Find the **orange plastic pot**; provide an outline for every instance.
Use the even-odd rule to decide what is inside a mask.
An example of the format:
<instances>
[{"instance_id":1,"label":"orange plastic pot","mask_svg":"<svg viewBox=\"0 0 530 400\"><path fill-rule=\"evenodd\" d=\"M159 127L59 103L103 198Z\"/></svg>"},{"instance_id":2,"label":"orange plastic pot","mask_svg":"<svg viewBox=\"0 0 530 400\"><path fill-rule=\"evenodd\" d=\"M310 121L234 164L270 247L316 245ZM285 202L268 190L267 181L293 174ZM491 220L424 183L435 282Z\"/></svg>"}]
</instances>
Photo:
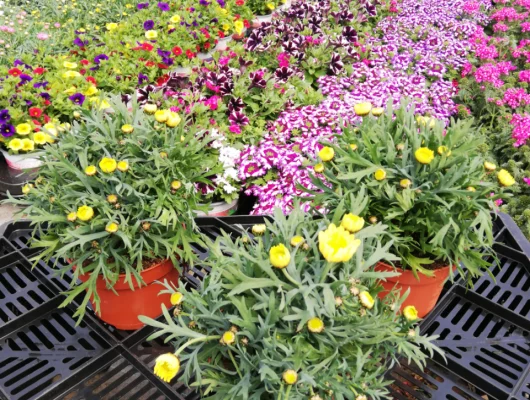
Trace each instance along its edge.
<instances>
[{"instance_id":1,"label":"orange plastic pot","mask_svg":"<svg viewBox=\"0 0 530 400\"><path fill-rule=\"evenodd\" d=\"M409 295L401 307L402 311L407 305L412 305L417 309L419 318L425 317L435 306L441 294L444 284L450 273L450 266L447 266L434 271L434 276L427 276L418 272L419 279L416 278L411 270L401 270L401 274L398 276L386 278L386 281L380 281L380 285L385 289L378 294L380 298L386 297L391 290L395 289L402 295L410 288ZM375 271L384 272L396 272L395 268L385 263L380 262L375 266Z\"/></svg>"},{"instance_id":2,"label":"orange plastic pot","mask_svg":"<svg viewBox=\"0 0 530 400\"><path fill-rule=\"evenodd\" d=\"M163 287L154 281L158 281L162 282L166 279L176 285L178 284L179 273L175 268L171 260L165 260L145 270L140 273L145 284L140 287L137 281L133 278L134 291L130 288L129 283L125 281L125 274L120 274L117 282L113 287L117 294L107 288L107 284L102 277L98 277L96 282L97 292L100 298L100 308L101 314L98 315L101 320L121 330L135 330L145 326L138 319L138 315L143 315L153 318L157 318L161 313L161 304L165 304L169 308L171 307L170 294L159 294ZM90 274L79 275L79 279L84 282L89 279ZM91 300L94 309L94 304Z\"/></svg>"}]
</instances>

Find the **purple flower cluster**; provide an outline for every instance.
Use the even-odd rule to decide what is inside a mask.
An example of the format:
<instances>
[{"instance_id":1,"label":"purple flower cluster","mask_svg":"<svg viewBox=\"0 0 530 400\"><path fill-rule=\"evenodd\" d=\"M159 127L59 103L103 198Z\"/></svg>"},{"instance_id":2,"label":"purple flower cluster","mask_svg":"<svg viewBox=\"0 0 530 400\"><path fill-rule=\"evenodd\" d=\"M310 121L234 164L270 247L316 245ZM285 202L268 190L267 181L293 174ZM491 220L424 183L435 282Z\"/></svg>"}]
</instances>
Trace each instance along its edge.
<instances>
[{"instance_id":1,"label":"purple flower cluster","mask_svg":"<svg viewBox=\"0 0 530 400\"><path fill-rule=\"evenodd\" d=\"M15 133L15 129L13 125L9 123L11 119L8 109L2 109L4 110L0 110L0 134L4 137L10 137L14 135Z\"/></svg>"}]
</instances>

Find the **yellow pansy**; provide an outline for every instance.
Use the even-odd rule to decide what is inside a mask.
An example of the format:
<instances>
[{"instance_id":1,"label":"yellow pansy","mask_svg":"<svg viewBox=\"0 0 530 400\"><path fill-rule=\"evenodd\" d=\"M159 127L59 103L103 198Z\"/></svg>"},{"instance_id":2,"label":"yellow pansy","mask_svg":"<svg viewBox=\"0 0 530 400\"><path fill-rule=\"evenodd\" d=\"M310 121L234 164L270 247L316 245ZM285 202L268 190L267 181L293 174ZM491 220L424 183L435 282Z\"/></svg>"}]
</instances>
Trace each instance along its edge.
<instances>
[{"instance_id":1,"label":"yellow pansy","mask_svg":"<svg viewBox=\"0 0 530 400\"><path fill-rule=\"evenodd\" d=\"M82 206L77 209L77 217L82 221L88 221L93 218L94 214L94 211L92 207L85 205Z\"/></svg>"},{"instance_id":2,"label":"yellow pansy","mask_svg":"<svg viewBox=\"0 0 530 400\"><path fill-rule=\"evenodd\" d=\"M361 243L361 241L354 238L356 237L341 226L337 228L334 224L330 224L326 230L319 232L319 250L326 260L330 262L345 262L351 259L357 250Z\"/></svg>"},{"instance_id":3,"label":"yellow pansy","mask_svg":"<svg viewBox=\"0 0 530 400\"><path fill-rule=\"evenodd\" d=\"M345 228L347 230L351 233L355 233L359 231L363 228L365 222L363 218L358 216L351 213L349 213L343 216L341 223L341 227Z\"/></svg>"},{"instance_id":4,"label":"yellow pansy","mask_svg":"<svg viewBox=\"0 0 530 400\"><path fill-rule=\"evenodd\" d=\"M324 329L324 324L322 320L319 318L316 317L312 318L307 322L308 330L313 333L321 333Z\"/></svg>"},{"instance_id":5,"label":"yellow pansy","mask_svg":"<svg viewBox=\"0 0 530 400\"><path fill-rule=\"evenodd\" d=\"M323 147L319 152L318 154L321 160L325 162L331 161L334 157L334 149L330 147Z\"/></svg>"},{"instance_id":6,"label":"yellow pansy","mask_svg":"<svg viewBox=\"0 0 530 400\"><path fill-rule=\"evenodd\" d=\"M99 162L99 166L102 171L106 173L111 173L115 171L117 167L117 163L115 159L106 157L105 157Z\"/></svg>"},{"instance_id":7,"label":"yellow pansy","mask_svg":"<svg viewBox=\"0 0 530 400\"><path fill-rule=\"evenodd\" d=\"M270 249L269 254L269 259L272 265L276 268L282 269L288 266L290 262L291 258L290 252L285 245L281 244L274 246Z\"/></svg>"},{"instance_id":8,"label":"yellow pansy","mask_svg":"<svg viewBox=\"0 0 530 400\"><path fill-rule=\"evenodd\" d=\"M426 147L421 147L415 151L415 156L416 160L422 164L429 164L433 161L434 157L434 151L433 151Z\"/></svg>"},{"instance_id":9,"label":"yellow pansy","mask_svg":"<svg viewBox=\"0 0 530 400\"><path fill-rule=\"evenodd\" d=\"M162 380L166 382L169 382L176 376L180 369L180 362L177 356L172 353L169 353L158 356L155 361L154 374Z\"/></svg>"},{"instance_id":10,"label":"yellow pansy","mask_svg":"<svg viewBox=\"0 0 530 400\"><path fill-rule=\"evenodd\" d=\"M32 126L28 123L21 123L16 126L16 130L17 134L25 136L32 132Z\"/></svg>"},{"instance_id":11,"label":"yellow pansy","mask_svg":"<svg viewBox=\"0 0 530 400\"><path fill-rule=\"evenodd\" d=\"M409 321L414 321L418 319L418 312L416 308L412 305L408 305L410 306L406 306L403 310L403 314L405 318Z\"/></svg>"}]
</instances>

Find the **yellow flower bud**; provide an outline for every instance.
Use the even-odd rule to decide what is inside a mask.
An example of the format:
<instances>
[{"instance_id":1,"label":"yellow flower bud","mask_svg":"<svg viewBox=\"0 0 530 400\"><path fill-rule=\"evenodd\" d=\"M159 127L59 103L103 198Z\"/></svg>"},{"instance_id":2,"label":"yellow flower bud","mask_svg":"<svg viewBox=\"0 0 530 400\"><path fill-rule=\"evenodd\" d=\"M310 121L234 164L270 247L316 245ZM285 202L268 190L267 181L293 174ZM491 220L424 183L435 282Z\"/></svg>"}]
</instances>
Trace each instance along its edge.
<instances>
[{"instance_id":1,"label":"yellow flower bud","mask_svg":"<svg viewBox=\"0 0 530 400\"><path fill-rule=\"evenodd\" d=\"M297 383L298 377L297 372L293 370L286 370L283 374L282 376L284 381L287 385L293 385Z\"/></svg>"},{"instance_id":2,"label":"yellow flower bud","mask_svg":"<svg viewBox=\"0 0 530 400\"><path fill-rule=\"evenodd\" d=\"M97 172L97 170L95 166L94 165L90 165L86 167L84 171L86 175L91 176L95 175Z\"/></svg>"},{"instance_id":3,"label":"yellow flower bud","mask_svg":"<svg viewBox=\"0 0 530 400\"><path fill-rule=\"evenodd\" d=\"M324 329L324 324L322 320L316 317L312 318L307 322L308 330L313 333L321 333Z\"/></svg>"},{"instance_id":4,"label":"yellow flower bud","mask_svg":"<svg viewBox=\"0 0 530 400\"><path fill-rule=\"evenodd\" d=\"M330 147L323 147L319 152L319 154L318 154L321 160L325 162L330 161L334 158L334 149Z\"/></svg>"},{"instance_id":5,"label":"yellow flower bud","mask_svg":"<svg viewBox=\"0 0 530 400\"><path fill-rule=\"evenodd\" d=\"M171 189L173 190L177 190L181 188L182 184L180 181L176 180L175 180L171 182Z\"/></svg>"},{"instance_id":6,"label":"yellow flower bud","mask_svg":"<svg viewBox=\"0 0 530 400\"><path fill-rule=\"evenodd\" d=\"M422 164L429 164L433 161L434 157L434 152L428 148L426 147L422 147L418 149L417 149L415 153L415 156L416 160Z\"/></svg>"},{"instance_id":7,"label":"yellow flower bud","mask_svg":"<svg viewBox=\"0 0 530 400\"><path fill-rule=\"evenodd\" d=\"M156 121L161 122L161 123L166 121L167 120L169 116L169 112L166 110L157 110L154 115L156 120Z\"/></svg>"},{"instance_id":8,"label":"yellow flower bud","mask_svg":"<svg viewBox=\"0 0 530 400\"><path fill-rule=\"evenodd\" d=\"M363 103L358 103L354 105L354 110L357 116L365 116L369 114L372 108L372 107L371 103L367 102L361 102Z\"/></svg>"},{"instance_id":9,"label":"yellow flower bud","mask_svg":"<svg viewBox=\"0 0 530 400\"><path fill-rule=\"evenodd\" d=\"M110 233L116 233L118 231L119 227L119 225L113 222L111 222L106 226L105 230Z\"/></svg>"},{"instance_id":10,"label":"yellow flower bud","mask_svg":"<svg viewBox=\"0 0 530 400\"><path fill-rule=\"evenodd\" d=\"M444 155L444 153L446 157L449 157L452 153L447 146L439 146L437 150L437 151L439 155Z\"/></svg>"},{"instance_id":11,"label":"yellow flower bud","mask_svg":"<svg viewBox=\"0 0 530 400\"><path fill-rule=\"evenodd\" d=\"M155 362L154 370L154 374L166 382L169 382L176 376L180 369L180 362L177 356L171 353L168 353L158 356Z\"/></svg>"},{"instance_id":12,"label":"yellow flower bud","mask_svg":"<svg viewBox=\"0 0 530 400\"><path fill-rule=\"evenodd\" d=\"M156 105L157 104L146 104L143 108L146 113L150 114L154 114L157 110L158 109Z\"/></svg>"},{"instance_id":13,"label":"yellow flower bud","mask_svg":"<svg viewBox=\"0 0 530 400\"><path fill-rule=\"evenodd\" d=\"M341 222L341 226L351 233L355 233L359 231L363 228L365 222L363 218L358 216L351 213L344 215Z\"/></svg>"},{"instance_id":14,"label":"yellow flower bud","mask_svg":"<svg viewBox=\"0 0 530 400\"><path fill-rule=\"evenodd\" d=\"M511 186L515 184L515 180L511 174L506 170L502 169L498 172L497 177L499 182L502 186L507 187Z\"/></svg>"},{"instance_id":15,"label":"yellow flower bud","mask_svg":"<svg viewBox=\"0 0 530 400\"><path fill-rule=\"evenodd\" d=\"M375 301L368 291L364 291L359 294L359 299L362 305L368 309L372 309L375 303Z\"/></svg>"},{"instance_id":16,"label":"yellow flower bud","mask_svg":"<svg viewBox=\"0 0 530 400\"><path fill-rule=\"evenodd\" d=\"M305 239L301 236L293 236L290 242L291 246L296 247L303 243L304 243Z\"/></svg>"},{"instance_id":17,"label":"yellow flower bud","mask_svg":"<svg viewBox=\"0 0 530 400\"><path fill-rule=\"evenodd\" d=\"M117 169L122 172L126 172L129 168L129 166L128 161L124 160L123 161L119 161L117 165Z\"/></svg>"},{"instance_id":18,"label":"yellow flower bud","mask_svg":"<svg viewBox=\"0 0 530 400\"><path fill-rule=\"evenodd\" d=\"M230 331L226 331L222 336L221 343L225 345L230 345L236 342L236 335L234 332Z\"/></svg>"},{"instance_id":19,"label":"yellow flower bud","mask_svg":"<svg viewBox=\"0 0 530 400\"><path fill-rule=\"evenodd\" d=\"M324 165L321 163L319 163L314 166L314 171L318 173L322 173L324 170Z\"/></svg>"},{"instance_id":20,"label":"yellow flower bud","mask_svg":"<svg viewBox=\"0 0 530 400\"><path fill-rule=\"evenodd\" d=\"M266 225L264 224L257 224L252 226L252 233L257 236L259 236L265 233L266 229Z\"/></svg>"},{"instance_id":21,"label":"yellow flower bud","mask_svg":"<svg viewBox=\"0 0 530 400\"><path fill-rule=\"evenodd\" d=\"M416 308L412 305L408 305L410 306L406 306L403 310L403 314L405 318L409 321L414 321L418 319L418 312Z\"/></svg>"},{"instance_id":22,"label":"yellow flower bud","mask_svg":"<svg viewBox=\"0 0 530 400\"><path fill-rule=\"evenodd\" d=\"M70 222L72 222L76 221L77 217L77 214L74 212L70 212L67 216L67 220Z\"/></svg>"},{"instance_id":23,"label":"yellow flower bud","mask_svg":"<svg viewBox=\"0 0 530 400\"><path fill-rule=\"evenodd\" d=\"M111 204L116 204L118 200L118 199L117 195L113 194L107 196L107 201Z\"/></svg>"},{"instance_id":24,"label":"yellow flower bud","mask_svg":"<svg viewBox=\"0 0 530 400\"><path fill-rule=\"evenodd\" d=\"M382 169L377 169L374 174L374 178L378 181L381 181L385 179L386 177L386 171Z\"/></svg>"},{"instance_id":25,"label":"yellow flower bud","mask_svg":"<svg viewBox=\"0 0 530 400\"><path fill-rule=\"evenodd\" d=\"M400 182L400 186L403 188L408 188L412 185L412 181L408 179L401 179Z\"/></svg>"},{"instance_id":26,"label":"yellow flower bud","mask_svg":"<svg viewBox=\"0 0 530 400\"><path fill-rule=\"evenodd\" d=\"M133 126L129 124L126 124L121 127L122 132L128 134L132 133L134 131L134 127Z\"/></svg>"},{"instance_id":27,"label":"yellow flower bud","mask_svg":"<svg viewBox=\"0 0 530 400\"><path fill-rule=\"evenodd\" d=\"M494 171L496 169L496 165L493 163L486 161L484 163L484 168L488 171Z\"/></svg>"},{"instance_id":28,"label":"yellow flower bud","mask_svg":"<svg viewBox=\"0 0 530 400\"><path fill-rule=\"evenodd\" d=\"M276 268L282 269L288 266L290 262L291 258L290 252L284 244L281 244L274 246L270 249L269 254L269 259L272 265Z\"/></svg>"},{"instance_id":29,"label":"yellow flower bud","mask_svg":"<svg viewBox=\"0 0 530 400\"><path fill-rule=\"evenodd\" d=\"M176 292L171 294L170 301L173 306L180 305L184 300L184 296L183 294L179 292Z\"/></svg>"}]
</instances>

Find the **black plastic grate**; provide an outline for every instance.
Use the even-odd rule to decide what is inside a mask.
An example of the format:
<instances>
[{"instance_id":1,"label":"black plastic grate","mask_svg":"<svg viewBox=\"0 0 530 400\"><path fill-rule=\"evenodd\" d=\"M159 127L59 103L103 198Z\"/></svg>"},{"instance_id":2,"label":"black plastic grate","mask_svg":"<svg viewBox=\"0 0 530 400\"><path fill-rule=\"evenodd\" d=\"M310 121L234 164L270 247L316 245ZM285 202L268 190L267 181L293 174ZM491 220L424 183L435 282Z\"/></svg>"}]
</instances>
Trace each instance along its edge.
<instances>
[{"instance_id":1,"label":"black plastic grate","mask_svg":"<svg viewBox=\"0 0 530 400\"><path fill-rule=\"evenodd\" d=\"M36 398L51 387L59 383L77 371L91 360L103 354L111 345L84 321L77 328L70 309L54 309L60 304L56 301L46 304L53 309L32 322L0 339L0 352L2 356L0 363L0 386L10 400L27 400Z\"/></svg>"},{"instance_id":2,"label":"black plastic grate","mask_svg":"<svg viewBox=\"0 0 530 400\"><path fill-rule=\"evenodd\" d=\"M453 400L484 400L483 393L473 385L459 378L445 368L439 366L430 361L424 371L419 370L416 366L406 365L401 365L391 370L386 377L395 381L389 387L390 393L395 400L408 400L412 399L427 400L431 399L438 400L446 399Z\"/></svg>"},{"instance_id":3,"label":"black plastic grate","mask_svg":"<svg viewBox=\"0 0 530 400\"><path fill-rule=\"evenodd\" d=\"M439 335L437 343L446 353L450 370L479 387L499 400L508 399L530 364L530 339L527 325L525 320L482 297L468 291L456 284L442 302L429 316L424 325L425 333Z\"/></svg>"}]
</instances>

